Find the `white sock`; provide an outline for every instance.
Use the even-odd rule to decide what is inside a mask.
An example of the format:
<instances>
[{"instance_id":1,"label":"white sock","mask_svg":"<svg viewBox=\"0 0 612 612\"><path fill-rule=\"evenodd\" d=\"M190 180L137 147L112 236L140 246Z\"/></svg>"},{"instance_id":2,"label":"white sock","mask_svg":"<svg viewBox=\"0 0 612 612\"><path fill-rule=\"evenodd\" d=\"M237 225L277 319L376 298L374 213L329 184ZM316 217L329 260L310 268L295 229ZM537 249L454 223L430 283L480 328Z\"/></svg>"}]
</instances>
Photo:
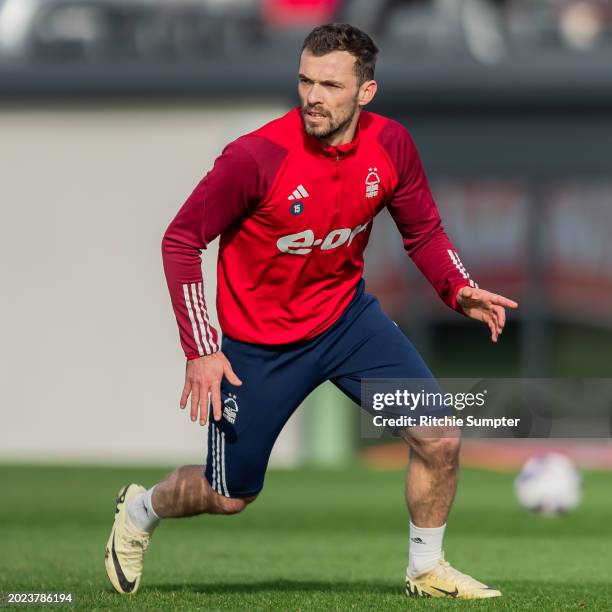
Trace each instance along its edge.
<instances>
[{"instance_id":1,"label":"white sock","mask_svg":"<svg viewBox=\"0 0 612 612\"><path fill-rule=\"evenodd\" d=\"M409 559L408 572L411 577L416 577L433 569L437 563L443 557L442 546L442 542L446 524L435 528L421 528L416 526L410 521L410 528Z\"/></svg>"},{"instance_id":2,"label":"white sock","mask_svg":"<svg viewBox=\"0 0 612 612\"><path fill-rule=\"evenodd\" d=\"M159 523L160 518L153 509L152 502L152 494L155 487L153 487L136 497L128 504L127 509L129 519L138 530L149 533L152 533Z\"/></svg>"}]
</instances>

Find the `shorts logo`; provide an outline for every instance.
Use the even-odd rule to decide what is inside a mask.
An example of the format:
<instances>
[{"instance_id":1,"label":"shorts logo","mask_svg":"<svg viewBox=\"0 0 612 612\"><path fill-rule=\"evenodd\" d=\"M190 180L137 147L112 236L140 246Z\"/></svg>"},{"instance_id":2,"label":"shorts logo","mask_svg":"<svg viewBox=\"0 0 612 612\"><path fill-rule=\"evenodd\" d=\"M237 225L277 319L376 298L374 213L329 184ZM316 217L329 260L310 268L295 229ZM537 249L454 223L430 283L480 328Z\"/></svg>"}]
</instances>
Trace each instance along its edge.
<instances>
[{"instance_id":1,"label":"shorts logo","mask_svg":"<svg viewBox=\"0 0 612 612\"><path fill-rule=\"evenodd\" d=\"M366 187L366 198L372 198L377 196L379 192L379 185L381 181L379 176L377 173L377 167L372 167L374 168L369 168L369 173L365 179Z\"/></svg>"},{"instance_id":2,"label":"shorts logo","mask_svg":"<svg viewBox=\"0 0 612 612\"><path fill-rule=\"evenodd\" d=\"M234 424L239 410L236 400L237 395L233 394L229 394L228 398L225 399L223 403L223 416L230 424Z\"/></svg>"},{"instance_id":3,"label":"shorts logo","mask_svg":"<svg viewBox=\"0 0 612 612\"><path fill-rule=\"evenodd\" d=\"M289 209L291 214L295 216L297 216L303 212L304 210L304 204L301 202L296 202L298 203L291 204Z\"/></svg>"}]
</instances>

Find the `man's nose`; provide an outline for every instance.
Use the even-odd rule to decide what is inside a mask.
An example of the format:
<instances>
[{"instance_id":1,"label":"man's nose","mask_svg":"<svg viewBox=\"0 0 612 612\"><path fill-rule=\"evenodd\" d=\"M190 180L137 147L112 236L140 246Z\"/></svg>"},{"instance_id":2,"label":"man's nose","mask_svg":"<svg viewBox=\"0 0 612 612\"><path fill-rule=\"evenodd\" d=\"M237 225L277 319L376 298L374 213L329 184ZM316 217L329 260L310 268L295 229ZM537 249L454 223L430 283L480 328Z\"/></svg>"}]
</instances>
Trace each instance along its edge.
<instances>
[{"instance_id":1,"label":"man's nose","mask_svg":"<svg viewBox=\"0 0 612 612\"><path fill-rule=\"evenodd\" d=\"M314 106L322 102L321 93L321 89L319 85L315 83L309 88L307 96L307 102L309 106Z\"/></svg>"}]
</instances>

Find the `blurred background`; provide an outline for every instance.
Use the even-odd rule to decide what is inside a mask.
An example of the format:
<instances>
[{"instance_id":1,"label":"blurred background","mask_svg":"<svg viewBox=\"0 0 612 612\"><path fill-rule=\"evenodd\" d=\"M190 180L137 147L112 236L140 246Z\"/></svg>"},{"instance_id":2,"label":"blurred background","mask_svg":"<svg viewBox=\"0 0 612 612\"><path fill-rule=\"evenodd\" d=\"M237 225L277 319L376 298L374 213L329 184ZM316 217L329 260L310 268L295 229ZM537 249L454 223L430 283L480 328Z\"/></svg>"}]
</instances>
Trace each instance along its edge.
<instances>
[{"instance_id":1,"label":"blurred background","mask_svg":"<svg viewBox=\"0 0 612 612\"><path fill-rule=\"evenodd\" d=\"M457 316L443 306L404 253L398 233L386 212L378 216L367 253L366 285L410 337L438 377L609 377L612 360L612 167L612 1L597 0L0 0L0 191L3 215L0 268L5 296L0 305L2 401L0 459L8 461L58 461L166 463L201 460L205 436L177 409L185 368L161 265L160 240L167 224L225 144L296 105L296 71L301 42L312 26L329 21L349 21L372 34L381 50L377 73L380 91L370 109L402 121L416 140L447 230L472 276L481 286L520 301L498 346L490 343L486 328ZM360 438L358 410L329 384L318 389L291 421L274 451L274 465L340 465L358 454L375 463L404 464L404 449L381 452L379 442ZM499 441L465 448L467 464L517 467L534 452L534 443ZM561 449L587 465L611 465L609 444L572 440ZM214 295L216 250L213 244L204 255L204 275L211 309Z\"/></svg>"},{"instance_id":2,"label":"blurred background","mask_svg":"<svg viewBox=\"0 0 612 612\"><path fill-rule=\"evenodd\" d=\"M226 143L280 115L297 103L296 74L301 43L313 25L346 20L371 32L381 50L377 73L380 90L370 109L399 120L410 130L419 148L447 230L471 275L481 286L519 301L498 345L491 344L486 327L450 312L404 254L399 234L385 211L377 217L366 256L366 283L441 378L610 377L612 355L612 0L0 0L0 380L0 543L0 591L75 591L81 609L134 608L111 593L100 562L118 487L133 480L151 486L177 464L203 462L205 435L179 408L185 364L162 268L160 241L169 222ZM328 383L315 391L289 422L274 449L271 468L261 498L244 514L226 521L206 516L187 521L167 521L156 534L137 605L144 609L405 609L401 579L406 560L407 519L402 496L406 451L401 443L361 436L359 410ZM612 548L610 478L612 447L604 431L602 439L468 440L463 445L461 481L444 543L452 564L507 593L498 609L594 609L612 609L609 585ZM214 310L216 243L202 257L209 311ZM571 515L548 520L524 510L556 515L572 510Z\"/></svg>"}]
</instances>

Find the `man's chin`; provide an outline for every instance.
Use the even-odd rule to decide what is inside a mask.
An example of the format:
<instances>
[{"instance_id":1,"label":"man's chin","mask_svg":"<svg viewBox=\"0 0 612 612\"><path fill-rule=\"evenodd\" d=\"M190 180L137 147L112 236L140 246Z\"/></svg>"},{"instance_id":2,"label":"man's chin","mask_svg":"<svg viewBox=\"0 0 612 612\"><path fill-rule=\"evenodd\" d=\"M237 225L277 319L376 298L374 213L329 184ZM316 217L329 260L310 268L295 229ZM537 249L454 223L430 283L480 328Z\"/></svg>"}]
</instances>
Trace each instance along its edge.
<instances>
[{"instance_id":1,"label":"man's chin","mask_svg":"<svg viewBox=\"0 0 612 612\"><path fill-rule=\"evenodd\" d=\"M304 125L305 130L308 135L317 138L324 138L328 136L330 132L330 129L328 125L315 125L309 124L309 122L305 120Z\"/></svg>"}]
</instances>

